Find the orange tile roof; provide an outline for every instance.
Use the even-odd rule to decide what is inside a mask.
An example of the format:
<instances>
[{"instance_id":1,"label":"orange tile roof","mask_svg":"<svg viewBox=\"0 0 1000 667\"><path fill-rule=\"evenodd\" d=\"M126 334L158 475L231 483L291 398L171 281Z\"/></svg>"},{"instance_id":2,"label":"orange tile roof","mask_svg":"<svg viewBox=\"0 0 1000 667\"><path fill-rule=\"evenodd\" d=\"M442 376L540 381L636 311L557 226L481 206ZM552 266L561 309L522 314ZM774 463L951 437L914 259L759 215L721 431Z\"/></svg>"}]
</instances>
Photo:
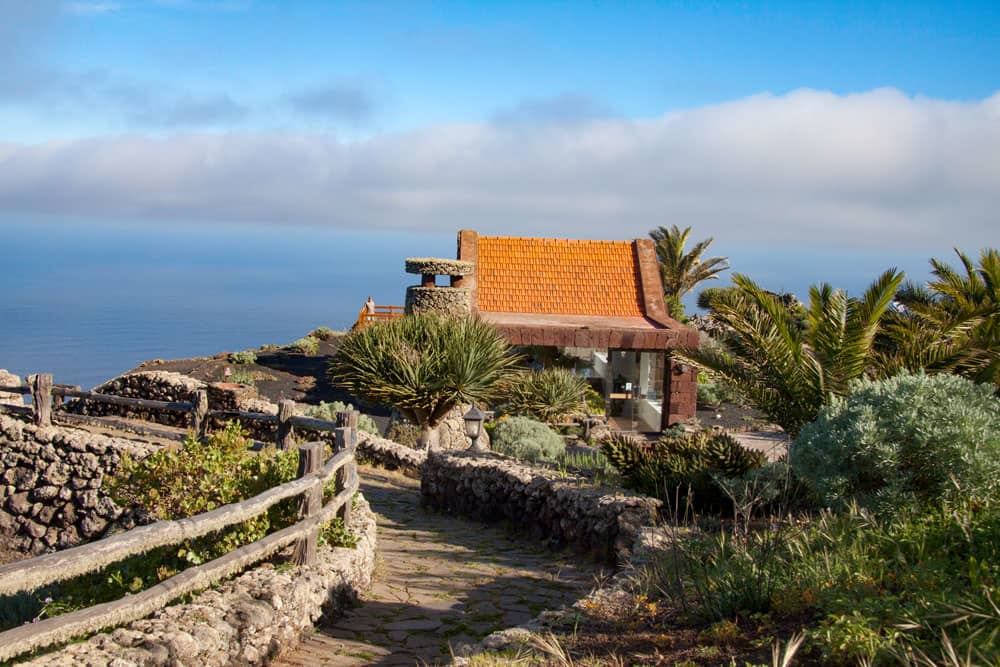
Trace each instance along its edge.
<instances>
[{"instance_id":1,"label":"orange tile roof","mask_svg":"<svg viewBox=\"0 0 1000 667\"><path fill-rule=\"evenodd\" d=\"M480 236L478 240L478 309L484 311L544 314L589 315L616 317L642 317L642 290L633 242Z\"/></svg>"}]
</instances>

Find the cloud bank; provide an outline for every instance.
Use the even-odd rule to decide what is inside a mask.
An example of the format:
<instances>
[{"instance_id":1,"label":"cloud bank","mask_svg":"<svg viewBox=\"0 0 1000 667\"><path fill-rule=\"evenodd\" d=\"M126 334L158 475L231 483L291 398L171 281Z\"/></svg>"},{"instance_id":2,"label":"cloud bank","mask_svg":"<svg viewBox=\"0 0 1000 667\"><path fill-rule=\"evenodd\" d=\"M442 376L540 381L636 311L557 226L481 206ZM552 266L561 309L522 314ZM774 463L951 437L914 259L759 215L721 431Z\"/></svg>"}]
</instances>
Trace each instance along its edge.
<instances>
[{"instance_id":1,"label":"cloud bank","mask_svg":"<svg viewBox=\"0 0 1000 667\"><path fill-rule=\"evenodd\" d=\"M1000 203L1000 92L982 101L952 102L910 97L889 89L845 96L805 89L780 96L762 95L643 120L570 118L572 122L523 122L530 114L487 123L442 125L355 142L340 141L334 135L270 132L244 133L178 133L166 137L120 136L37 144L0 143L0 212L102 218L300 223L356 228L451 230L465 227L495 233L621 238L644 234L656 224L694 225L698 234L762 244L804 242L859 247L949 248L996 244Z\"/></svg>"}]
</instances>

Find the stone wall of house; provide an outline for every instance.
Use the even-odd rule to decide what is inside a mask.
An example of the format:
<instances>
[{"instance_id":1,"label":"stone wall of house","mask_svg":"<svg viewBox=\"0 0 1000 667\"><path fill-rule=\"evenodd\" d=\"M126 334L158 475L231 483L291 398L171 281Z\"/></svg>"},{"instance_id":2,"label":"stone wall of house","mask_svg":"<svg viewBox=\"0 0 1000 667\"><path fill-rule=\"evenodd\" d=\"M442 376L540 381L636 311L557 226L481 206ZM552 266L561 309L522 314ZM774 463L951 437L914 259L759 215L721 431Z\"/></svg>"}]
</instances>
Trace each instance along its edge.
<instances>
[{"instance_id":1,"label":"stone wall of house","mask_svg":"<svg viewBox=\"0 0 1000 667\"><path fill-rule=\"evenodd\" d=\"M37 554L48 550L64 548L102 536L109 525L119 519L121 511L102 490L103 479L119 470L123 456L141 459L156 449L147 443L93 434L79 429L56 427L40 428L24 420L0 414L0 531L8 537L14 547L23 552Z\"/></svg>"},{"instance_id":2,"label":"stone wall of house","mask_svg":"<svg viewBox=\"0 0 1000 667\"><path fill-rule=\"evenodd\" d=\"M467 315L471 313L471 293L469 288L449 287L433 287L411 286L407 288L405 303L405 313L410 314L424 312L432 312L450 315Z\"/></svg>"},{"instance_id":3,"label":"stone wall of house","mask_svg":"<svg viewBox=\"0 0 1000 667\"><path fill-rule=\"evenodd\" d=\"M198 595L192 602L166 607L150 617L113 631L100 634L23 664L38 667L54 667L69 664L106 665L129 667L152 665L199 665L205 667L236 665L267 665L283 651L292 648L320 616L345 609L370 585L375 562L376 534L375 518L364 498L358 495L349 528L359 539L355 549L320 547L315 565L279 572L272 564L263 564Z\"/></svg>"},{"instance_id":4,"label":"stone wall of house","mask_svg":"<svg viewBox=\"0 0 1000 667\"><path fill-rule=\"evenodd\" d=\"M640 528L655 522L661 503L657 500L619 490L591 486L581 479L562 475L559 471L538 468L494 454L476 456L466 453L430 452L423 466L421 478L422 503L428 507L485 521L509 520L512 525L555 548L570 546L591 552L603 561L613 564L624 561L628 556Z\"/></svg>"}]
</instances>

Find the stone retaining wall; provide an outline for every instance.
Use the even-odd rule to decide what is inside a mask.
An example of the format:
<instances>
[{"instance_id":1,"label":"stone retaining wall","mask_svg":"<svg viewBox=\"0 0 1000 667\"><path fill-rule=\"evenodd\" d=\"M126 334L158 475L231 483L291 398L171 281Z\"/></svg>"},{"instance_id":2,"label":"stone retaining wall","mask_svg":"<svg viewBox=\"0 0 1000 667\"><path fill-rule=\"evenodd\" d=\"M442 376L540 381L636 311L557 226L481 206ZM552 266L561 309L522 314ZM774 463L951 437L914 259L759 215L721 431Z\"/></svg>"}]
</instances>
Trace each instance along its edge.
<instances>
[{"instance_id":1,"label":"stone retaining wall","mask_svg":"<svg viewBox=\"0 0 1000 667\"><path fill-rule=\"evenodd\" d=\"M490 522L507 519L518 530L525 530L554 548L572 546L592 552L595 556L611 564L625 562L641 527L655 523L661 501L619 490L589 486L581 479L542 469L492 454L477 456L466 453L447 453L431 452L422 467L421 484L422 500L425 506Z\"/></svg>"},{"instance_id":2,"label":"stone retaining wall","mask_svg":"<svg viewBox=\"0 0 1000 667\"><path fill-rule=\"evenodd\" d=\"M104 477L118 471L124 455L139 459L149 455L156 448L146 443L103 436L76 429L59 427L40 428L17 418L0 415L0 531L10 537L14 547L22 552L36 554L47 550L64 548L101 536L110 524L119 518L121 511L101 490Z\"/></svg>"},{"instance_id":3,"label":"stone retaining wall","mask_svg":"<svg viewBox=\"0 0 1000 667\"><path fill-rule=\"evenodd\" d=\"M359 432L357 452L360 457L378 466L393 470L398 469L411 474L419 475L427 456L426 450L417 450L365 432Z\"/></svg>"},{"instance_id":4,"label":"stone retaining wall","mask_svg":"<svg viewBox=\"0 0 1000 667\"><path fill-rule=\"evenodd\" d=\"M159 665L196 665L207 667L230 665L265 665L284 650L291 649L321 615L340 611L353 602L358 593L370 585L375 562L376 530L375 518L364 498L358 495L349 528L359 539L354 549L320 547L316 565L278 572L271 564L264 564L200 594L190 603L166 607L148 618L69 646L24 664L39 667L54 667L69 664L84 664L95 667L129 667Z\"/></svg>"}]
</instances>

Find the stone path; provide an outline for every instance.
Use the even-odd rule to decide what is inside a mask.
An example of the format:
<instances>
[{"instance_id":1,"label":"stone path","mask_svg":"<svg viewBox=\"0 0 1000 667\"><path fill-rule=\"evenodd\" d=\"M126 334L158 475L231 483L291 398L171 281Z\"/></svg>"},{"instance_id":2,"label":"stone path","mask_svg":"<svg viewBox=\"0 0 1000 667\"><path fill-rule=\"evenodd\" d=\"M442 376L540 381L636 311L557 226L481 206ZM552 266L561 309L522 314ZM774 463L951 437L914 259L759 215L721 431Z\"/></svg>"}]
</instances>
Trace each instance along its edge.
<instances>
[{"instance_id":1,"label":"stone path","mask_svg":"<svg viewBox=\"0 0 1000 667\"><path fill-rule=\"evenodd\" d=\"M545 609L552 609L579 599L589 592L599 567L571 555L552 554L530 539L513 536L501 528L432 513L419 509L419 482L384 470L365 467L361 469L362 491L377 514L379 559L372 589L362 597L362 604L344 616L323 622L293 651L279 658L275 664L285 667L440 664L447 663L451 648L474 642L491 632L523 623Z\"/></svg>"}]
</instances>

